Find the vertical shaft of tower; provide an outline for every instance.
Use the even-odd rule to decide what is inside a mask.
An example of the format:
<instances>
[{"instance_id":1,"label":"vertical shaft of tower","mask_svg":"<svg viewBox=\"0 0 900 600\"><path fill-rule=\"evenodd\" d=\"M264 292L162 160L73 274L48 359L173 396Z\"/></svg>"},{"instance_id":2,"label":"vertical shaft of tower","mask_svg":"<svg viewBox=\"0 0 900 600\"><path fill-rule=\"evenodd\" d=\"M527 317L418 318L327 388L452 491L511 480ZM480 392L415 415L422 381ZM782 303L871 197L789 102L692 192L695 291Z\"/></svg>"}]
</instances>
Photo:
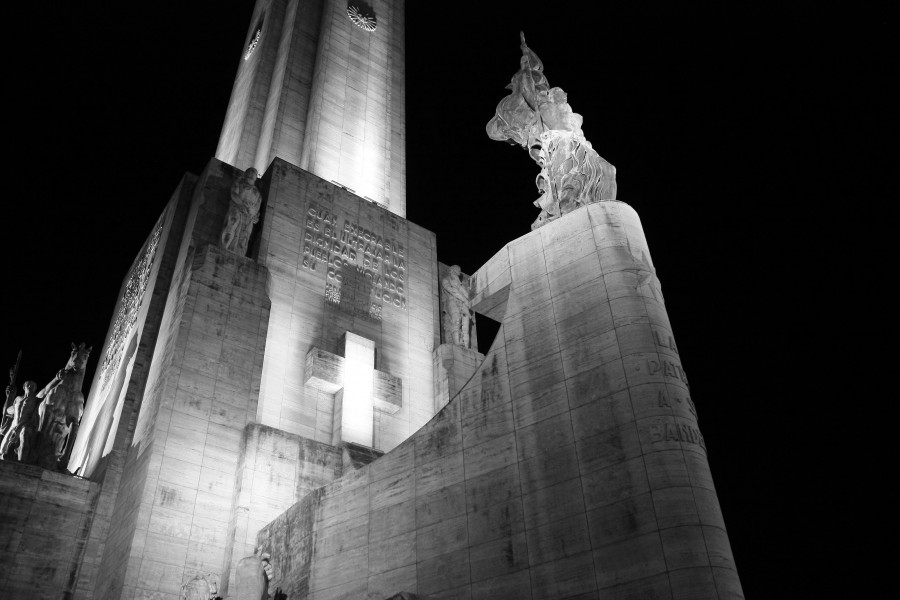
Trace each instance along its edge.
<instances>
[{"instance_id":1,"label":"vertical shaft of tower","mask_svg":"<svg viewBox=\"0 0 900 600\"><path fill-rule=\"evenodd\" d=\"M276 156L338 184L402 217L406 217L404 1L348 4L342 0L259 0L255 6L215 158L243 169L253 166L263 173Z\"/></svg>"}]
</instances>

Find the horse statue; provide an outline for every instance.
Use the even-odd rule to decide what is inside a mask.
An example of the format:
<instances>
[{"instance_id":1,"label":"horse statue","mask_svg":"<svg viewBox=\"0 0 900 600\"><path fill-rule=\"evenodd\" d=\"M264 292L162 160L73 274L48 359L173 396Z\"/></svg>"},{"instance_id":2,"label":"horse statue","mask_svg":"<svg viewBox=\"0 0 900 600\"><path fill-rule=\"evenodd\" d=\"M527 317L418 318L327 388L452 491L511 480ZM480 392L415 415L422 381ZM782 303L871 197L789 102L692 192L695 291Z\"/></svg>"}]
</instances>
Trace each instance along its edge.
<instances>
[{"instance_id":1,"label":"horse statue","mask_svg":"<svg viewBox=\"0 0 900 600\"><path fill-rule=\"evenodd\" d=\"M43 399L38 410L40 422L39 429L42 444L41 461L43 467L64 470L70 456L83 412L85 399L82 391L85 369L92 347L82 343L77 346L72 342L70 357L64 368L58 372L52 381L36 395Z\"/></svg>"}]
</instances>

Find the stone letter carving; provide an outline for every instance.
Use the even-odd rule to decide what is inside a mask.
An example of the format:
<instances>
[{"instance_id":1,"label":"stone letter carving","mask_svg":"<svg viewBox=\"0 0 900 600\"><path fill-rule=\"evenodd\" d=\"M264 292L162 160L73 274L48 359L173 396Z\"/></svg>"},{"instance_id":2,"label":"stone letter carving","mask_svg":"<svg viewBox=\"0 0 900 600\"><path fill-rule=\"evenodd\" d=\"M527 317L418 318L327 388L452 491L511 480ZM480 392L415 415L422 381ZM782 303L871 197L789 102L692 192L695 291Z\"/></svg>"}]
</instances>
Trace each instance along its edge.
<instances>
[{"instance_id":1,"label":"stone letter carving","mask_svg":"<svg viewBox=\"0 0 900 600\"><path fill-rule=\"evenodd\" d=\"M40 401L36 394L37 386L34 381L27 381L24 385L24 395L16 397L11 406L6 411L11 417L11 422L8 430L0 443L0 459L7 460L17 460L24 463L34 462L33 449L34 441L39 425L38 405Z\"/></svg>"},{"instance_id":2,"label":"stone letter carving","mask_svg":"<svg viewBox=\"0 0 900 600\"><path fill-rule=\"evenodd\" d=\"M524 34L520 33L522 56L519 69L507 87L512 92L497 105L496 114L486 127L488 136L493 140L504 141L524 147L542 170L535 181L541 196L533 203L542 210L531 229L536 228L586 204L606 200L616 200L615 167L599 156L581 131L582 119L567 102L567 94L560 88L551 88L544 75L542 62L526 44Z\"/></svg>"},{"instance_id":3,"label":"stone letter carving","mask_svg":"<svg viewBox=\"0 0 900 600\"><path fill-rule=\"evenodd\" d=\"M249 240L253 227L259 221L259 213L262 201L261 194L256 187L257 169L249 168L235 179L230 190L231 200L220 238L220 246L241 256L246 255Z\"/></svg>"},{"instance_id":4,"label":"stone letter carving","mask_svg":"<svg viewBox=\"0 0 900 600\"><path fill-rule=\"evenodd\" d=\"M470 294L468 289L461 281L461 270L458 264L450 267L448 274L441 280L443 310L442 319L442 325L445 343L450 343L462 346L468 349L471 345L471 332L473 321L473 315L470 306Z\"/></svg>"}]
</instances>

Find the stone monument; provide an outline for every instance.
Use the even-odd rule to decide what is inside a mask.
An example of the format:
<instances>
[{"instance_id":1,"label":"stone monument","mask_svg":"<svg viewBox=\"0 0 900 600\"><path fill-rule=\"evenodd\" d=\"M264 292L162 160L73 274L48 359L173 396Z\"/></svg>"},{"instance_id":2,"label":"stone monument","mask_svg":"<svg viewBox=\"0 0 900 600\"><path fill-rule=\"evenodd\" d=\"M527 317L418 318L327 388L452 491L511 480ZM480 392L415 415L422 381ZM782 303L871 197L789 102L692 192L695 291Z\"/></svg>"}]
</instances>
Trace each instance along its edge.
<instances>
[{"instance_id":1,"label":"stone monument","mask_svg":"<svg viewBox=\"0 0 900 600\"><path fill-rule=\"evenodd\" d=\"M492 139L522 146L542 169L535 182L541 195L534 203L542 210L531 228L536 228L586 204L599 201L616 199L616 168L599 156L582 132L582 116L572 111L564 91L557 87L551 88L543 72L543 64L537 56L526 44L524 34L520 32L522 56L519 69L508 86L512 92L498 104L495 115L486 126L488 136Z\"/></svg>"},{"instance_id":2,"label":"stone monument","mask_svg":"<svg viewBox=\"0 0 900 600\"><path fill-rule=\"evenodd\" d=\"M591 149L562 89L548 87L539 58L523 42L521 66L487 131L492 137L524 146L540 166L537 230L509 242L469 277L438 262L435 234L405 219L404 1L257 0L216 154L200 175L185 174L124 278L69 465L81 478L2 461L0 473L27 484L0 487L0 505L10 507L0 522L9 574L0 579L0 596L171 600L208 595L254 600L282 591L292 600L454 598L742 598L740 585L707 462L706 449L640 220L634 210L615 199L615 170ZM14 401L4 452L37 427L36 385ZM474 351L473 311L501 324L486 357ZM258 220L254 249L246 258L252 226ZM49 558L36 561L35 539ZM65 369L53 389L67 389Z\"/></svg>"},{"instance_id":3,"label":"stone monument","mask_svg":"<svg viewBox=\"0 0 900 600\"><path fill-rule=\"evenodd\" d=\"M37 384L33 381L27 381L23 384L24 394L16 397L11 406L7 407L7 413L11 418L9 427L0 444L0 460L17 460L23 463L34 462L35 458L33 450L36 435L38 431L40 420L38 409L40 401L36 394Z\"/></svg>"},{"instance_id":4,"label":"stone monument","mask_svg":"<svg viewBox=\"0 0 900 600\"><path fill-rule=\"evenodd\" d=\"M84 397L82 389L86 366L92 347L82 343L77 346L72 342L69 360L65 366L36 396L42 399L39 407L41 442L41 454L46 454L41 461L44 467L64 470L72 450L84 410Z\"/></svg>"},{"instance_id":5,"label":"stone monument","mask_svg":"<svg viewBox=\"0 0 900 600\"><path fill-rule=\"evenodd\" d=\"M472 346L471 332L474 325L474 315L470 307L471 302L469 288L461 281L461 270L458 265L454 265L449 268L448 274L441 280L442 318L442 331L445 342L461 346L468 349Z\"/></svg>"},{"instance_id":6,"label":"stone monument","mask_svg":"<svg viewBox=\"0 0 900 600\"><path fill-rule=\"evenodd\" d=\"M258 173L255 168L250 168L236 177L231 187L230 194L231 201L228 209L220 238L221 247L226 250L234 252L240 256L245 256L247 252L249 241L254 225L258 222L262 198L256 184Z\"/></svg>"}]
</instances>

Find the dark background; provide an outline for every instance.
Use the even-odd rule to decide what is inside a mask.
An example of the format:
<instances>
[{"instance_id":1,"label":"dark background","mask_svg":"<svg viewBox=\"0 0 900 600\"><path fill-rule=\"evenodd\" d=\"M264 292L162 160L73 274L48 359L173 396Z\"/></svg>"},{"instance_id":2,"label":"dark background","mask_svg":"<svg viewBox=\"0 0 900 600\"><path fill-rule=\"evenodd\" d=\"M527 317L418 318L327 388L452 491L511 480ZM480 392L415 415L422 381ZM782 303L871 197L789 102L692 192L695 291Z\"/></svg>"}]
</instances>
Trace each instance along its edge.
<instances>
[{"instance_id":1,"label":"dark background","mask_svg":"<svg viewBox=\"0 0 900 600\"><path fill-rule=\"evenodd\" d=\"M629 3L627 10L598 2L411 2L407 8L408 219L437 233L440 260L471 273L508 242L528 232L534 217L536 166L521 149L488 140L483 130L519 64L518 30L543 61L549 84L564 88L595 149L618 168L619 197L640 212L692 389L742 582L748 598L865 597L857 585L874 581L876 541L890 541L889 525L877 515L884 478L896 479L896 454L881 452L877 422L886 421L897 394L887 383L898 369L887 348L896 336L888 242L891 238L896 131L896 100L888 95L897 78L890 54L898 22L879 12L724 9ZM85 392L91 380L123 277L184 171L199 173L214 153L236 69L245 44L252 2L193 1L181 3L49 3L6 10L6 179L14 186L4 194L2 228L4 316L0 362L13 364L18 349L24 352L19 382L33 378L43 387L66 362L69 341L93 343Z\"/></svg>"}]
</instances>

